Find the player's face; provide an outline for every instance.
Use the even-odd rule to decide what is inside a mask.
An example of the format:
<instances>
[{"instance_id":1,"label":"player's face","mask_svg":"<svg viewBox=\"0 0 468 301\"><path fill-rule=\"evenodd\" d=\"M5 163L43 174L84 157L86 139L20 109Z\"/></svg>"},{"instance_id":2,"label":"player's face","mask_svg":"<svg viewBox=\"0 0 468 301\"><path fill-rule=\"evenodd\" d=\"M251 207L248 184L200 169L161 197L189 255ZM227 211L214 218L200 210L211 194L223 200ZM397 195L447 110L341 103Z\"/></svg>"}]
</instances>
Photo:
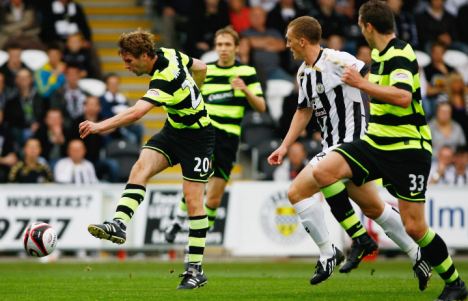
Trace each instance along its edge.
<instances>
[{"instance_id":1,"label":"player's face","mask_svg":"<svg viewBox=\"0 0 468 301\"><path fill-rule=\"evenodd\" d=\"M297 38L293 33L291 28L288 28L286 35L286 47L288 47L292 53L294 59L298 60L303 59L301 43L300 39Z\"/></svg>"},{"instance_id":2,"label":"player's face","mask_svg":"<svg viewBox=\"0 0 468 301\"><path fill-rule=\"evenodd\" d=\"M358 22L358 24L364 37L368 43L371 48L376 48L372 45L374 45L373 41L371 37L371 29L369 24L365 24L362 20L361 17L359 17Z\"/></svg>"},{"instance_id":3,"label":"player's face","mask_svg":"<svg viewBox=\"0 0 468 301\"><path fill-rule=\"evenodd\" d=\"M231 65L234 63L237 50L238 50L238 46L235 45L234 37L228 34L221 34L216 37L215 42L215 50L217 53L219 57L219 61L224 65Z\"/></svg>"},{"instance_id":4,"label":"player's face","mask_svg":"<svg viewBox=\"0 0 468 301\"><path fill-rule=\"evenodd\" d=\"M121 56L127 70L134 73L139 76L140 75L145 74L148 68L147 63L148 65L147 59L146 61L147 56L146 54L142 54L139 58L136 58L132 55L128 53L122 53Z\"/></svg>"}]
</instances>

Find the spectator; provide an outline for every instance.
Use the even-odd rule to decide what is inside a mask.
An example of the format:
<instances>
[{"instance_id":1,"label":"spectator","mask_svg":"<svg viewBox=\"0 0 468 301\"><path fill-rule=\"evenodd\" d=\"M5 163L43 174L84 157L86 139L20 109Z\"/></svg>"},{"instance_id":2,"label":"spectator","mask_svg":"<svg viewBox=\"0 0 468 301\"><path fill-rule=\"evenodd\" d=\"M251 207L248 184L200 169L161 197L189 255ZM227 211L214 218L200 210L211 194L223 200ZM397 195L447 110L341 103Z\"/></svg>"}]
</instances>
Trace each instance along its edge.
<instances>
[{"instance_id":1,"label":"spectator","mask_svg":"<svg viewBox=\"0 0 468 301\"><path fill-rule=\"evenodd\" d=\"M266 27L266 13L261 7L253 7L250 11L250 17L251 27L243 32L239 47L241 60L243 63L252 65L256 68L259 79L262 85L263 90L265 91L267 79L278 78L292 80L291 76L284 71L280 66L280 53L285 50L285 41L282 35L277 30ZM251 57L253 62L249 62Z\"/></svg>"},{"instance_id":2,"label":"spectator","mask_svg":"<svg viewBox=\"0 0 468 301\"><path fill-rule=\"evenodd\" d=\"M451 105L452 109L452 118L461 125L465 135L466 140L468 141L468 96L467 89L464 84L463 79L461 75L457 73L451 73L447 79L447 92L448 100Z\"/></svg>"},{"instance_id":3,"label":"spectator","mask_svg":"<svg viewBox=\"0 0 468 301\"><path fill-rule=\"evenodd\" d=\"M443 145L448 145L454 149L459 146L466 144L465 136L461 127L458 123L452 120L452 110L450 104L446 102L442 102L437 105L436 114L434 119L429 122L430 127L432 135L432 144L433 152L436 154Z\"/></svg>"},{"instance_id":4,"label":"spectator","mask_svg":"<svg viewBox=\"0 0 468 301\"><path fill-rule=\"evenodd\" d=\"M76 33L68 36L65 49L63 55L63 60L67 65L73 65L78 67L81 71L81 77L86 77L97 78L100 72L96 66L93 66L92 56L89 48L85 47L82 35L80 33Z\"/></svg>"},{"instance_id":5,"label":"spectator","mask_svg":"<svg viewBox=\"0 0 468 301\"><path fill-rule=\"evenodd\" d=\"M42 67L35 72L35 83L41 96L48 98L58 89L63 85L65 81L65 77L64 73L66 66L62 61L62 50L58 44L51 44L48 48L47 52L48 56L48 62Z\"/></svg>"},{"instance_id":6,"label":"spectator","mask_svg":"<svg viewBox=\"0 0 468 301\"><path fill-rule=\"evenodd\" d=\"M8 99L12 97L12 93L14 92L14 89L6 86L5 81L5 75L2 73L0 73L0 110L3 110L7 100Z\"/></svg>"},{"instance_id":7,"label":"spectator","mask_svg":"<svg viewBox=\"0 0 468 301\"><path fill-rule=\"evenodd\" d=\"M187 32L188 22L189 18L193 11L195 5L193 0L162 0L160 1L156 1L156 8L162 20L162 24L161 24L163 44L167 47L172 48L180 48L180 47L188 37L181 35ZM200 26L198 24L194 26Z\"/></svg>"},{"instance_id":8,"label":"spectator","mask_svg":"<svg viewBox=\"0 0 468 301\"><path fill-rule=\"evenodd\" d=\"M41 156L45 158L52 166L62 157L66 156L66 147L68 139L67 131L65 128L61 111L58 109L51 109L46 113L45 121L40 127L35 135L35 137L41 142L42 148Z\"/></svg>"},{"instance_id":9,"label":"spectator","mask_svg":"<svg viewBox=\"0 0 468 301\"><path fill-rule=\"evenodd\" d=\"M118 114L130 106L126 98L123 94L119 92L120 79L117 74L112 73L107 75L105 79L106 85L106 91L103 96L100 97L101 109L102 117L106 119ZM133 143L140 144L142 140L143 132L143 127L139 124L135 123L119 129L118 132L127 140Z\"/></svg>"},{"instance_id":10,"label":"spectator","mask_svg":"<svg viewBox=\"0 0 468 301\"><path fill-rule=\"evenodd\" d=\"M370 47L366 44L361 44L363 45L359 45L356 52L356 58L362 61L366 64L366 66L370 68L370 65L372 60L371 55L371 51Z\"/></svg>"},{"instance_id":11,"label":"spectator","mask_svg":"<svg viewBox=\"0 0 468 301\"><path fill-rule=\"evenodd\" d=\"M266 27L269 28L276 29L280 34L285 35L287 26L290 21L296 18L307 14L307 10L298 5L295 0L279 0L272 10L268 12ZM296 72L300 65L300 62L293 60L291 51L286 49L280 53L281 59L281 67L289 73L292 74Z\"/></svg>"},{"instance_id":12,"label":"spectator","mask_svg":"<svg viewBox=\"0 0 468 301\"><path fill-rule=\"evenodd\" d=\"M49 9L42 10L41 32L40 35L41 39L44 43L59 42L65 43L69 35L78 33L82 33L89 47L92 39L90 28L88 24L87 19L81 4L77 3L72 0L56 0L54 1L50 1Z\"/></svg>"},{"instance_id":13,"label":"spectator","mask_svg":"<svg viewBox=\"0 0 468 301\"><path fill-rule=\"evenodd\" d=\"M435 42L431 47L431 63L424 68L424 74L427 82L427 86L426 93L427 101L424 101L423 103L426 115L430 119L434 115L435 109L438 102L446 100L444 93L446 90L446 82L447 76L455 70L444 63L443 58L446 48L443 43Z\"/></svg>"},{"instance_id":14,"label":"spectator","mask_svg":"<svg viewBox=\"0 0 468 301\"><path fill-rule=\"evenodd\" d=\"M68 65L65 71L65 84L61 87L55 91L51 97L51 108L59 108L61 111L64 119L65 125L68 129L74 119L83 114L83 105L85 101L86 97L86 93L78 87L78 83L81 78L80 76L81 72L79 68L75 65Z\"/></svg>"},{"instance_id":15,"label":"spectator","mask_svg":"<svg viewBox=\"0 0 468 301\"><path fill-rule=\"evenodd\" d=\"M104 158L100 155L105 152L105 146L109 137L106 135L90 135L83 140L87 151L86 154L86 159L90 161L94 166L97 172L99 179L111 182L118 182L119 167L118 164L115 160ZM73 121L71 136L74 139L79 139L80 137L78 129L80 123L86 120L98 122L104 119L101 112L100 100L94 96L88 96L84 104L84 111L82 116L80 116Z\"/></svg>"},{"instance_id":16,"label":"spectator","mask_svg":"<svg viewBox=\"0 0 468 301\"><path fill-rule=\"evenodd\" d=\"M453 164L453 158L454 152L451 147L447 145L443 145L436 154L437 155L436 160L432 163L429 180L429 184L448 184L448 180L446 178L446 172L449 167Z\"/></svg>"},{"instance_id":17,"label":"spectator","mask_svg":"<svg viewBox=\"0 0 468 301\"><path fill-rule=\"evenodd\" d=\"M341 15L336 12L336 0L318 0L319 7L316 11L311 14L318 20L320 24L326 24L326 26L322 26L322 39L326 40L332 35L338 35L344 37L345 35L345 31L348 25L345 18Z\"/></svg>"},{"instance_id":18,"label":"spectator","mask_svg":"<svg viewBox=\"0 0 468 301\"><path fill-rule=\"evenodd\" d=\"M6 50L9 57L7 63L0 67L0 73L3 73L5 80L5 85L9 88L15 88L16 75L20 69L28 68L21 60L22 48L17 44L13 43L6 46Z\"/></svg>"},{"instance_id":19,"label":"spectator","mask_svg":"<svg viewBox=\"0 0 468 301\"><path fill-rule=\"evenodd\" d=\"M465 46L465 53L467 53L468 46L468 26L466 26L466 23L468 19L468 4L467 4L463 6L462 6L459 11L456 20L457 28L459 32L459 36L460 40Z\"/></svg>"},{"instance_id":20,"label":"spectator","mask_svg":"<svg viewBox=\"0 0 468 301\"><path fill-rule=\"evenodd\" d=\"M74 119L72 124L71 131L71 139L79 139L79 133L78 131L80 123L86 120L89 120L94 122L98 122L104 119L104 116L102 116L100 102L98 98L94 96L88 96L85 101L84 104L83 114ZM86 159L92 162L97 168L100 159L100 155L103 150L104 152L105 143L105 139L103 135L92 135L87 137L83 140L87 151L86 154Z\"/></svg>"},{"instance_id":21,"label":"spectator","mask_svg":"<svg viewBox=\"0 0 468 301\"><path fill-rule=\"evenodd\" d=\"M0 108L0 183L6 183L9 171L12 166L17 163L17 157L13 146L13 139L10 134L8 130L4 125L3 120L3 112Z\"/></svg>"},{"instance_id":22,"label":"spectator","mask_svg":"<svg viewBox=\"0 0 468 301\"><path fill-rule=\"evenodd\" d=\"M200 5L195 7L195 11L191 17L190 22L189 32L185 49L186 49L187 53L194 57L201 57L206 52L212 49L215 32L219 29L229 25L229 18L228 9L225 1L215 0L203 0Z\"/></svg>"},{"instance_id":23,"label":"spectator","mask_svg":"<svg viewBox=\"0 0 468 301\"><path fill-rule=\"evenodd\" d=\"M268 14L273 8L274 10L275 5L278 5L276 4L282 0L249 0L248 2L251 7L261 6L263 10L264 9Z\"/></svg>"},{"instance_id":24,"label":"spectator","mask_svg":"<svg viewBox=\"0 0 468 301\"><path fill-rule=\"evenodd\" d=\"M285 34L287 26L291 20L301 16L307 15L307 11L303 8L298 5L295 0L279 0L271 11L268 12L267 19L267 24L266 22L267 27L275 29L282 34Z\"/></svg>"},{"instance_id":25,"label":"spectator","mask_svg":"<svg viewBox=\"0 0 468 301\"><path fill-rule=\"evenodd\" d=\"M343 51L344 47L344 40L342 36L338 35L332 35L330 36L329 36L326 42L326 44L328 48L340 51Z\"/></svg>"},{"instance_id":26,"label":"spectator","mask_svg":"<svg viewBox=\"0 0 468 301\"><path fill-rule=\"evenodd\" d=\"M85 159L86 148L82 140L74 139L68 145L68 157L60 159L56 164L54 170L54 178L57 183L64 183L80 185L85 184L93 184L98 182L93 164Z\"/></svg>"},{"instance_id":27,"label":"spectator","mask_svg":"<svg viewBox=\"0 0 468 301\"><path fill-rule=\"evenodd\" d=\"M11 130L18 147L22 147L24 142L36 132L44 116L47 105L42 97L38 94L36 89L33 84L33 80L31 72L27 69L21 69L17 72L16 79L16 89L9 100L8 99L5 105L5 125Z\"/></svg>"},{"instance_id":28,"label":"spectator","mask_svg":"<svg viewBox=\"0 0 468 301\"><path fill-rule=\"evenodd\" d=\"M449 46L457 39L457 35L456 22L454 16L447 12L444 8L443 4L444 0L430 0L430 3L424 12L416 16L416 22L419 39L419 46L427 51L432 43L439 42Z\"/></svg>"},{"instance_id":29,"label":"spectator","mask_svg":"<svg viewBox=\"0 0 468 301\"><path fill-rule=\"evenodd\" d=\"M287 156L287 158L283 161L282 165L278 166L273 173L273 177L274 181L292 181L307 164L308 162L307 153L303 144L299 142L295 142L289 149Z\"/></svg>"},{"instance_id":30,"label":"spectator","mask_svg":"<svg viewBox=\"0 0 468 301\"><path fill-rule=\"evenodd\" d=\"M467 150L465 146L460 146L456 148L453 158L453 165L449 166L445 174L445 178L448 184L459 186L468 186L468 154Z\"/></svg>"},{"instance_id":31,"label":"spectator","mask_svg":"<svg viewBox=\"0 0 468 301\"><path fill-rule=\"evenodd\" d=\"M398 37L412 45L412 47L418 48L418 41L419 43L417 32L416 22L412 14L408 12L402 10L403 2L402 0L387 0L387 2L394 14L395 26L395 32Z\"/></svg>"},{"instance_id":32,"label":"spectator","mask_svg":"<svg viewBox=\"0 0 468 301\"><path fill-rule=\"evenodd\" d=\"M250 8L245 5L245 0L228 0L228 4L229 12L230 23L236 32L241 33L251 27L251 23L250 12Z\"/></svg>"},{"instance_id":33,"label":"spectator","mask_svg":"<svg viewBox=\"0 0 468 301\"><path fill-rule=\"evenodd\" d=\"M36 14L33 8L23 2L23 0L10 0L10 2L5 6L3 10L0 10L0 48L3 48L8 41L15 40L19 42L27 39L28 48L32 48L32 46L40 46L40 42L38 37L39 31L35 18Z\"/></svg>"},{"instance_id":34,"label":"spectator","mask_svg":"<svg viewBox=\"0 0 468 301\"><path fill-rule=\"evenodd\" d=\"M38 139L31 138L26 141L24 148L24 159L13 166L9 174L8 181L12 183L43 183L52 182L53 180L52 172L46 162L41 162L40 157L41 149L41 145Z\"/></svg>"}]
</instances>

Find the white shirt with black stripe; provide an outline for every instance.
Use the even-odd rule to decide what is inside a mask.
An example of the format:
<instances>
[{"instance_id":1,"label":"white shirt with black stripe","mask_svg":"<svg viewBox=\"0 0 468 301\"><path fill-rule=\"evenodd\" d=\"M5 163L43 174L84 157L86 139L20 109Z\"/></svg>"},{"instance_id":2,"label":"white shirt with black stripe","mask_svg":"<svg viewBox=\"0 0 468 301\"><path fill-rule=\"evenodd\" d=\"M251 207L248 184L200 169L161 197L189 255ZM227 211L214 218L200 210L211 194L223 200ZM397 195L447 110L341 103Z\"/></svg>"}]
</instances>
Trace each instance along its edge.
<instances>
[{"instance_id":1,"label":"white shirt with black stripe","mask_svg":"<svg viewBox=\"0 0 468 301\"><path fill-rule=\"evenodd\" d=\"M67 183L71 184L82 185L98 183L98 180L96 174L95 169L92 163L85 159L83 159L80 163L76 164L68 157L58 160L54 168L54 178L57 183Z\"/></svg>"},{"instance_id":2,"label":"white shirt with black stripe","mask_svg":"<svg viewBox=\"0 0 468 301\"><path fill-rule=\"evenodd\" d=\"M305 108L313 108L314 112L314 116L321 128L322 138L322 146L324 151L330 147L345 142L350 142L357 139L366 132L366 118L365 114L366 96L362 94L360 90L344 84L341 80L342 74L346 66L353 66L364 75L368 70L364 63L348 53L326 48L321 50L318 58L312 67L308 65L304 62L299 69L297 75L297 81L299 86L298 109Z\"/></svg>"}]
</instances>

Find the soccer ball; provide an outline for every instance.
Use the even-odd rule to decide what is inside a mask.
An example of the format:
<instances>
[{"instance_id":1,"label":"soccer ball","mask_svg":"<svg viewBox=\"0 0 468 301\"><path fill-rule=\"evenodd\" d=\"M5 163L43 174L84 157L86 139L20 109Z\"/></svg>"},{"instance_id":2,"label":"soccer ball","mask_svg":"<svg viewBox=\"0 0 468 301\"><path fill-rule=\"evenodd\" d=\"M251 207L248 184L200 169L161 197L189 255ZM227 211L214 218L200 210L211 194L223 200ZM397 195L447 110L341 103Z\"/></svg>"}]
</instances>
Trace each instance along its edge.
<instances>
[{"instance_id":1,"label":"soccer ball","mask_svg":"<svg viewBox=\"0 0 468 301\"><path fill-rule=\"evenodd\" d=\"M55 231L49 224L42 222L38 222L28 226L25 231L23 236L24 246L25 249L28 254L35 257L41 257L46 256L50 254L55 250L57 242L57 235Z\"/></svg>"}]
</instances>

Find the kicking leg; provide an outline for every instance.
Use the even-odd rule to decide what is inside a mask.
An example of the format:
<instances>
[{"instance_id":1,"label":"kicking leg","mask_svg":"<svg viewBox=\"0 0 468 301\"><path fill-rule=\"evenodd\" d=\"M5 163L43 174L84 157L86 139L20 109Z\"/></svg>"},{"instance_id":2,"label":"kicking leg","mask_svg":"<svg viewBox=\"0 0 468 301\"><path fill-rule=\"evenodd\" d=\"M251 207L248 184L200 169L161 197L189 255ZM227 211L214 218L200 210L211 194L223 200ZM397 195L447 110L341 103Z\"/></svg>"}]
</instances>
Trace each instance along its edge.
<instances>
[{"instance_id":1,"label":"kicking leg","mask_svg":"<svg viewBox=\"0 0 468 301\"><path fill-rule=\"evenodd\" d=\"M145 192L145 187L149 179L153 176L169 166L167 159L159 152L149 149L143 149L140 154L139 158L132 168L129 179L120 199L112 222L107 221L102 224L92 224L88 226L89 233L94 236L101 239L106 239L118 244L123 244L126 240L126 226L133 216L140 203L144 200Z\"/></svg>"}]
</instances>

